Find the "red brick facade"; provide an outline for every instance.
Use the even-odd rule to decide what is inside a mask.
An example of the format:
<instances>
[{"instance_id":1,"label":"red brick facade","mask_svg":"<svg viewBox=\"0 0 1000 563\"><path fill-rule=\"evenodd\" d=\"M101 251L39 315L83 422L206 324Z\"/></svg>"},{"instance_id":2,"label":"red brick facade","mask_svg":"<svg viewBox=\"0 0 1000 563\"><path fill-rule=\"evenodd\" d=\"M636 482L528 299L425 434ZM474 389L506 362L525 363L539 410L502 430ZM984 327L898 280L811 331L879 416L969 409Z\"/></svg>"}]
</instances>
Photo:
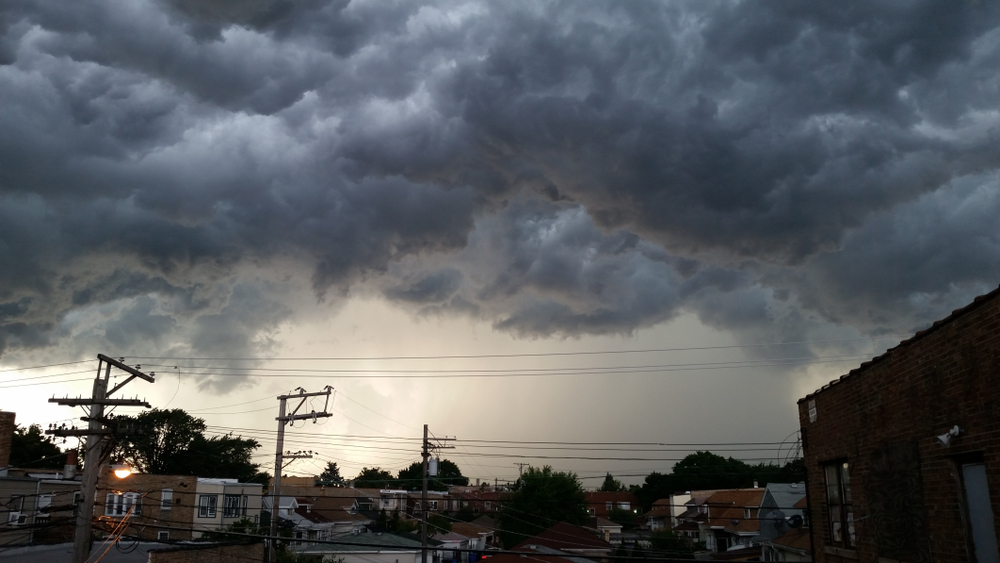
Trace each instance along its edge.
<instances>
[{"instance_id":1,"label":"red brick facade","mask_svg":"<svg viewBox=\"0 0 1000 563\"><path fill-rule=\"evenodd\" d=\"M13 434L15 429L15 413L11 412L0 411L0 475L4 475L9 463L11 452Z\"/></svg>"},{"instance_id":2,"label":"red brick facade","mask_svg":"<svg viewBox=\"0 0 1000 563\"><path fill-rule=\"evenodd\" d=\"M1000 528L1000 306L1000 288L984 296L880 356L798 402L807 472L815 561L823 562L925 561L946 562L975 562L964 493L963 464L984 464L989 493L986 506L992 506L994 536ZM825 468L845 463L852 504L828 502ZM849 512L853 517L854 545L837 542L830 521ZM936 438L957 424L962 432L946 447Z\"/></svg>"}]
</instances>

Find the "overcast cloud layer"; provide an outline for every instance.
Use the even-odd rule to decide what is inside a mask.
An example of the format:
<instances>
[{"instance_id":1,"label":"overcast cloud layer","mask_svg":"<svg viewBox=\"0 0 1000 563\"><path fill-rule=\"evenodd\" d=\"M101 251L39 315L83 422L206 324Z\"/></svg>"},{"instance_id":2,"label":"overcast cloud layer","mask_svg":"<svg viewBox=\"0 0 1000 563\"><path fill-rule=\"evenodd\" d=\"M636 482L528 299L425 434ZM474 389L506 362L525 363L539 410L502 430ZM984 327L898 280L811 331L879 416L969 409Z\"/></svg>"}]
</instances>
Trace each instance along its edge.
<instances>
[{"instance_id":1,"label":"overcast cloud layer","mask_svg":"<svg viewBox=\"0 0 1000 563\"><path fill-rule=\"evenodd\" d=\"M813 331L908 333L997 286L1000 279L1000 6L995 1L818 3L796 1L478 2L215 1L39 2L9 0L0 5L0 352L9 359L43 352L92 357L96 347L116 352L232 356L280 353L272 336L318 300L332 315L350 294L376 294L418 314L468 316L523 338L629 333L693 311L706 323L756 342L798 338Z\"/></svg>"}]
</instances>

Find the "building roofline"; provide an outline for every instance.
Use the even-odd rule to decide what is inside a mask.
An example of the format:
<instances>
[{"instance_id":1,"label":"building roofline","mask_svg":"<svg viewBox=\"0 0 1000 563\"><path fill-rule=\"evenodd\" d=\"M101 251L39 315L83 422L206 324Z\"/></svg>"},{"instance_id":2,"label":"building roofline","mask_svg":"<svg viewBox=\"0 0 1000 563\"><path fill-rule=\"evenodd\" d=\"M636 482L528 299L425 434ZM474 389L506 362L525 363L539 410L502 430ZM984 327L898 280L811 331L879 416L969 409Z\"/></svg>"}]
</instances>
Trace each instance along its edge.
<instances>
[{"instance_id":1,"label":"building roofline","mask_svg":"<svg viewBox=\"0 0 1000 563\"><path fill-rule=\"evenodd\" d=\"M891 357L893 353L900 349L911 345L934 333L958 319L985 305L989 302L1000 297L1000 285L997 288L985 294L975 297L971 303L954 311L946 317L935 322L928 328L918 331L912 336L902 341L882 354L862 363L859 367L853 369L836 379L831 381L817 390L798 400L797 405L814 397L826 390L846 380L863 373L874 365L886 360Z\"/></svg>"}]
</instances>

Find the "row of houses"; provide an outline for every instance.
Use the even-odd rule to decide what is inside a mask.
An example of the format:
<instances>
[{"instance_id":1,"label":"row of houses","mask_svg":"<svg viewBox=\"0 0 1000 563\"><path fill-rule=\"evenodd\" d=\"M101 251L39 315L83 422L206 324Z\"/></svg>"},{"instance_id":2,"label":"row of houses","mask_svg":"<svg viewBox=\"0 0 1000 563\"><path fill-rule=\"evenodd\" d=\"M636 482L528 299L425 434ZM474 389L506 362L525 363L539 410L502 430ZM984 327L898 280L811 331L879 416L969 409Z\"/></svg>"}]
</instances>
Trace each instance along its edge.
<instances>
[{"instance_id":1,"label":"row of houses","mask_svg":"<svg viewBox=\"0 0 1000 563\"><path fill-rule=\"evenodd\" d=\"M670 529L703 546L709 556L731 560L806 560L808 551L819 562L926 561L1000 563L997 538L1000 526L994 515L1000 510L1000 292L998 288L798 402L807 483L754 489L685 492L657 502L645 516L649 530ZM126 485L102 474L96 517L113 523L127 517L148 523L147 532L168 540L193 538L244 519L257 523L267 502L259 485L228 480L170 476L134 476ZM507 493L487 487L456 488L444 493L431 493L426 507L413 491L304 487L282 490L276 513L296 530L294 539L302 550L323 550L319 538L366 533L375 514L385 511L408 517L421 512L470 512L487 517L501 511ZM80 488L70 467L63 472L0 475L1 518L0 540L6 545L59 540L66 530L48 523L73 514ZM595 525L587 532L595 541L623 543L628 537L606 519L615 510L638 510L637 500L626 492L587 498ZM491 534L473 530L438 545L485 545ZM3 440L13 432L13 413L0 413L0 467L6 467ZM403 544L403 540L384 534L386 542ZM536 549L556 549L538 542Z\"/></svg>"}]
</instances>

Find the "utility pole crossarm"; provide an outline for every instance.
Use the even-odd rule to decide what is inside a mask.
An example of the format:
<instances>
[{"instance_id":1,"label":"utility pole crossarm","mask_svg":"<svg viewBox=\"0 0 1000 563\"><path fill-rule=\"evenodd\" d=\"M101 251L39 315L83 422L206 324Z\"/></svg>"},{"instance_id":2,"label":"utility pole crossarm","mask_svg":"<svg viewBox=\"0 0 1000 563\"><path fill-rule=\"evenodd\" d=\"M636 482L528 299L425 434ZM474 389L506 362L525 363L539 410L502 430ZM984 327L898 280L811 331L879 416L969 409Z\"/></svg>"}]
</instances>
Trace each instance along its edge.
<instances>
[{"instance_id":1,"label":"utility pole crossarm","mask_svg":"<svg viewBox=\"0 0 1000 563\"><path fill-rule=\"evenodd\" d=\"M63 406L87 406L91 405L114 406L138 406L150 408L150 404L147 401L135 399L106 399L84 398L51 398L47 401L51 403L56 403Z\"/></svg>"},{"instance_id":2,"label":"utility pole crossarm","mask_svg":"<svg viewBox=\"0 0 1000 563\"><path fill-rule=\"evenodd\" d=\"M108 357L102 354L98 354L98 359L129 373L134 377L139 377L151 383L155 381L155 376L146 374L137 369L127 365L121 362Z\"/></svg>"},{"instance_id":3,"label":"utility pole crossarm","mask_svg":"<svg viewBox=\"0 0 1000 563\"><path fill-rule=\"evenodd\" d=\"M94 435L98 436L119 435L133 435L140 434L141 430L136 430L125 428L117 429L58 429L46 430L44 434L60 437L80 437Z\"/></svg>"},{"instance_id":4,"label":"utility pole crossarm","mask_svg":"<svg viewBox=\"0 0 1000 563\"><path fill-rule=\"evenodd\" d=\"M277 530L279 515L280 494L282 471L285 466L284 461L312 457L311 452L283 453L285 425L298 420L305 420L312 419L314 424L318 418L326 418L333 415L325 411L329 405L329 397L334 389L328 385L323 392L307 392L301 387L297 388L299 393L278 396L279 403L277 443L275 458L275 468L271 494L271 505L270 536L268 552L268 559L271 563L275 563L277 554L274 537L277 536ZM326 395L327 399L322 412L318 413L314 411L308 414L295 414L306 403L305 398ZM299 403L290 414L286 415L288 399L300 399Z\"/></svg>"}]
</instances>

